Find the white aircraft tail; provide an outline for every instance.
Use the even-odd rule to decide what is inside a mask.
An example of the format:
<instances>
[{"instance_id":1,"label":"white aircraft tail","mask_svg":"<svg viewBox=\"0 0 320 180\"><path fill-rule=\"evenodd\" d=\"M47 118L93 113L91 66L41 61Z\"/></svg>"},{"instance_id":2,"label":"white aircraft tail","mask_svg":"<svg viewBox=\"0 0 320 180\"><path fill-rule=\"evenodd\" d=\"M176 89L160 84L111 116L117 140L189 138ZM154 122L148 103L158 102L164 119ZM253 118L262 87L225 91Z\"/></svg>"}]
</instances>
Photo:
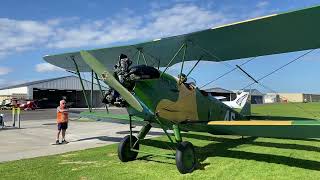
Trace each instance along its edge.
<instances>
[{"instance_id":1,"label":"white aircraft tail","mask_svg":"<svg viewBox=\"0 0 320 180\"><path fill-rule=\"evenodd\" d=\"M244 107L249 97L249 93L247 92L243 92L238 95L237 96L235 100L231 101L223 101L223 103L232 108L241 109Z\"/></svg>"}]
</instances>

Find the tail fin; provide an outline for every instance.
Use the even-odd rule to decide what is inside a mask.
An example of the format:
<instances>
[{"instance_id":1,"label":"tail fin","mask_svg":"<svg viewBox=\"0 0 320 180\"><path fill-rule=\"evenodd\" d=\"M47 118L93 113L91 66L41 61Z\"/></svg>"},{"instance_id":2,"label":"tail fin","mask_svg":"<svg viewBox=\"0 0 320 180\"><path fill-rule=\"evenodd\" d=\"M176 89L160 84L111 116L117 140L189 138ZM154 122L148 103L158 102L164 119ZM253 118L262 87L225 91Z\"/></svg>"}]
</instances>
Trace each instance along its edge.
<instances>
[{"instance_id":1,"label":"tail fin","mask_svg":"<svg viewBox=\"0 0 320 180\"><path fill-rule=\"evenodd\" d=\"M244 108L244 107L246 104L249 97L249 93L247 92L241 92L238 96L237 94L237 98L235 100L231 101L223 101L223 103L232 108L240 109Z\"/></svg>"},{"instance_id":2,"label":"tail fin","mask_svg":"<svg viewBox=\"0 0 320 180\"><path fill-rule=\"evenodd\" d=\"M240 114L244 115L245 116L251 116L251 98L248 98L245 103L243 107L240 112Z\"/></svg>"}]
</instances>

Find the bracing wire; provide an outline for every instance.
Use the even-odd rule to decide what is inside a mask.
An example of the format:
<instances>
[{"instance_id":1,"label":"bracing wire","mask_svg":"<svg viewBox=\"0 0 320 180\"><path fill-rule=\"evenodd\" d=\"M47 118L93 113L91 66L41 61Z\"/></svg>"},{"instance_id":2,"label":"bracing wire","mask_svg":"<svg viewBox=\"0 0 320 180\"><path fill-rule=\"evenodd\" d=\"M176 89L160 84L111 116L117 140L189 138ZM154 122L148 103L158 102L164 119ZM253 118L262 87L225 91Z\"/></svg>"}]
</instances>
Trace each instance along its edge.
<instances>
[{"instance_id":1,"label":"bracing wire","mask_svg":"<svg viewBox=\"0 0 320 180\"><path fill-rule=\"evenodd\" d=\"M310 53L314 51L315 50L317 49L312 49L305 53L292 60L285 64L274 70L262 77L256 80L258 81L258 82L273 74L287 66L296 61L300 59ZM241 89L243 90L256 83L257 82L253 82L249 84L243 88Z\"/></svg>"},{"instance_id":2,"label":"bracing wire","mask_svg":"<svg viewBox=\"0 0 320 180\"><path fill-rule=\"evenodd\" d=\"M244 90L254 84L257 84L266 89L274 93L280 97L287 100L288 102L296 106L305 112L309 113L311 115L316 118L320 117L312 112L308 111L304 108L295 103L289 101L288 100L288 99L284 97L279 95L276 91L266 86L260 82L262 80L277 72L287 66L300 59L308 54L309 54L315 50L317 49L312 49L305 53L292 60L276 69L258 79L254 82L251 83L243 88L241 89Z\"/></svg>"},{"instance_id":3,"label":"bracing wire","mask_svg":"<svg viewBox=\"0 0 320 180\"><path fill-rule=\"evenodd\" d=\"M277 92L269 88L258 81L260 81L279 71L280 70L296 61L316 50L317 49L312 49L292 60L285 64L274 70L262 77L257 80L257 82L255 82L251 83L243 88L241 89L243 90L256 83L261 86L273 92ZM228 71L217 78L207 83L200 87L200 89L218 80L237 69L237 67L232 67L230 64L226 63L225 65L233 68L229 71ZM319 116L311 112L306 110L302 107L294 103L293 104L296 106L306 112L310 114L314 117L318 117ZM205 49L198 45L197 45L199 48L209 55L221 61L217 56L213 55ZM241 66L251 61L257 57L253 57L240 65ZM165 108L167 108L171 105L169 105ZM277 94L279 93L275 93ZM291 103L293 102L289 102Z\"/></svg>"},{"instance_id":4,"label":"bracing wire","mask_svg":"<svg viewBox=\"0 0 320 180\"><path fill-rule=\"evenodd\" d=\"M237 67L235 67L230 70L217 77L217 78L205 84L198 88L201 89L213 83L214 82L215 82L225 76L229 74L237 69ZM248 59L248 60L241 64L239 65L242 66L248 63L256 58L257 57L255 57Z\"/></svg>"}]
</instances>

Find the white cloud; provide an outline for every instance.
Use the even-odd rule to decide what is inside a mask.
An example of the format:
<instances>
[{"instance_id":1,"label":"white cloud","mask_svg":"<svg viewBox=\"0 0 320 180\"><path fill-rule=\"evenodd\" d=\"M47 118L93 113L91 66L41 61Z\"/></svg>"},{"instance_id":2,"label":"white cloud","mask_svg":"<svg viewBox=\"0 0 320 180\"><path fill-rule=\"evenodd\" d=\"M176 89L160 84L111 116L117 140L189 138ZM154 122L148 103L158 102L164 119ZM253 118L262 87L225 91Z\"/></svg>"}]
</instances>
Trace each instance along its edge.
<instances>
[{"instance_id":1,"label":"white cloud","mask_svg":"<svg viewBox=\"0 0 320 180\"><path fill-rule=\"evenodd\" d=\"M13 52L25 51L36 47L40 47L53 33L52 28L48 24L35 21L26 20L22 20L22 21L4 18L0 18L0 56L4 57L4 56L9 54Z\"/></svg>"},{"instance_id":2,"label":"white cloud","mask_svg":"<svg viewBox=\"0 0 320 180\"><path fill-rule=\"evenodd\" d=\"M177 35L211 27L225 23L230 22L232 19L219 12L212 12L203 8L201 8L195 5L176 5L171 8L154 11L144 16L133 15L135 14L129 11L125 14L118 15L110 19L101 20L79 24L77 27L61 28L56 31L56 37L47 45L52 48L65 48L78 47L92 45L103 45L134 40L144 40L167 36Z\"/></svg>"},{"instance_id":3,"label":"white cloud","mask_svg":"<svg viewBox=\"0 0 320 180\"><path fill-rule=\"evenodd\" d=\"M60 68L51 64L47 63L41 63L39 64L38 64L35 66L35 70L38 72L47 72L51 71L49 72L56 71L62 71L64 70Z\"/></svg>"},{"instance_id":4,"label":"white cloud","mask_svg":"<svg viewBox=\"0 0 320 180\"><path fill-rule=\"evenodd\" d=\"M239 20L239 16L234 11L224 11L220 9L214 11L207 8L198 6L194 4L189 3L187 4L178 4L169 8L159 8L153 9L144 15L138 15L129 9L122 11L122 13L106 19L90 20L85 20L74 17L50 19L45 21L19 20L0 18L0 59L11 53L43 48L76 48L90 46L100 46L131 41L141 41L187 33L212 27ZM253 14L258 15L265 12L261 8L258 12L254 10ZM245 17L251 17L249 12ZM260 6L266 3L261 2Z\"/></svg>"},{"instance_id":5,"label":"white cloud","mask_svg":"<svg viewBox=\"0 0 320 180\"><path fill-rule=\"evenodd\" d=\"M259 8L263 8L269 5L269 2L265 1L260 1L262 2L258 2L256 6Z\"/></svg>"},{"instance_id":6,"label":"white cloud","mask_svg":"<svg viewBox=\"0 0 320 180\"><path fill-rule=\"evenodd\" d=\"M5 67L0 67L0 75L5 75L11 72L12 70L12 69Z\"/></svg>"}]
</instances>

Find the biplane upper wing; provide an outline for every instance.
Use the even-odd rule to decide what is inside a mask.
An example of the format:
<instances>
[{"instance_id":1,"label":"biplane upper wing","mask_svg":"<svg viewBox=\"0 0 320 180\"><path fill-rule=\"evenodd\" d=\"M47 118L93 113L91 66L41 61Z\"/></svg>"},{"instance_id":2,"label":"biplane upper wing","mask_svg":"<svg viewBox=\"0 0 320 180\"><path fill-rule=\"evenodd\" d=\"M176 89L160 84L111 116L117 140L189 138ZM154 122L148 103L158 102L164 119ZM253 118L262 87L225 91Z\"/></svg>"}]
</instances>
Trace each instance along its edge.
<instances>
[{"instance_id":1,"label":"biplane upper wing","mask_svg":"<svg viewBox=\"0 0 320 180\"><path fill-rule=\"evenodd\" d=\"M148 65L164 67L168 65L174 54L185 44L187 48L185 57L187 61L199 59L213 61L224 61L243 58L260 56L319 48L320 46L320 39L317 38L320 31L320 6L279 14L276 14L225 25L205 30L187 34L154 40L148 42L131 45L98 49L88 51L98 59L102 60L105 67L111 70L116 63L120 54L124 53L138 64L137 57L141 52L144 56ZM52 64L68 70L76 71L74 63L71 58L73 56L82 72L91 71L91 69L83 60L79 52L73 52L64 54L44 56L44 60ZM175 58L170 65L180 62L182 58ZM144 62L141 56L140 63Z\"/></svg>"}]
</instances>

